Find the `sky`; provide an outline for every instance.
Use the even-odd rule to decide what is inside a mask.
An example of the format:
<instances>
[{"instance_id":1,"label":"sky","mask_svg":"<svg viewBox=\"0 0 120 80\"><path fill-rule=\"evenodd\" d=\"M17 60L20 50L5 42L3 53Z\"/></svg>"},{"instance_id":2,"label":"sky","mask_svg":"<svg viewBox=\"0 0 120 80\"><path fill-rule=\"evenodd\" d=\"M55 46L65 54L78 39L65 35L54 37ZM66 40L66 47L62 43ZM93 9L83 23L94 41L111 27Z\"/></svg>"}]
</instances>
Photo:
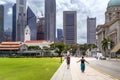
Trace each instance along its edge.
<instances>
[{"instance_id":1,"label":"sky","mask_svg":"<svg viewBox=\"0 0 120 80\"><path fill-rule=\"evenodd\" d=\"M96 20L97 24L96 26L100 24L104 24L105 18L105 13L109 0L56 0L56 27L59 28L63 29L63 11L69 11L67 10L73 11L77 11L77 42L81 44L86 43L87 41L87 16L89 16L91 18L96 17L97 21ZM4 5L5 9L4 14L4 25L5 29L10 28L12 28L12 8L13 4L17 1L15 0L0 0L0 4ZM44 0L27 0L27 6L29 6L33 11L36 15L37 17L41 17L41 13L45 14L44 13Z\"/></svg>"}]
</instances>

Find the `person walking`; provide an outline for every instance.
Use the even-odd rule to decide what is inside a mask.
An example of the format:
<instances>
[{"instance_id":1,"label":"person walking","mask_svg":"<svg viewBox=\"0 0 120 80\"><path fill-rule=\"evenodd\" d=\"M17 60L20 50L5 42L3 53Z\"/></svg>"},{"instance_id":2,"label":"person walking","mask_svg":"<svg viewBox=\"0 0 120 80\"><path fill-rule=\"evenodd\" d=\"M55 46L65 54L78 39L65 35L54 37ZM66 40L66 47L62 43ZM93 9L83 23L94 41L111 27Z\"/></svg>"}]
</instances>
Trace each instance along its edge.
<instances>
[{"instance_id":1,"label":"person walking","mask_svg":"<svg viewBox=\"0 0 120 80\"><path fill-rule=\"evenodd\" d=\"M70 55L68 54L66 58L67 68L68 70L70 66Z\"/></svg>"},{"instance_id":2,"label":"person walking","mask_svg":"<svg viewBox=\"0 0 120 80\"><path fill-rule=\"evenodd\" d=\"M77 63L80 62L81 62L80 66L81 68L81 72L84 72L85 70L85 62L88 63L84 58L83 56L82 59L78 60Z\"/></svg>"}]
</instances>

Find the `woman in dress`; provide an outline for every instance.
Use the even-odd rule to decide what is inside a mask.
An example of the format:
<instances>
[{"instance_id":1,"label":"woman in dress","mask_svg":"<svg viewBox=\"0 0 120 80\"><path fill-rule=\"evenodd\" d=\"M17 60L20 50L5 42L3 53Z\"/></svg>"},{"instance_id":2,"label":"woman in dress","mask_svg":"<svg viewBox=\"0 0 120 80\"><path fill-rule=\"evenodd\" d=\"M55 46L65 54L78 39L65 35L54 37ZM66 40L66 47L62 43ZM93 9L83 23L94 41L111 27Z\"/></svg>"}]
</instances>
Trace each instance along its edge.
<instances>
[{"instance_id":1,"label":"woman in dress","mask_svg":"<svg viewBox=\"0 0 120 80\"><path fill-rule=\"evenodd\" d=\"M85 70L85 62L89 63L84 59L84 58L83 56L82 59L78 60L80 61L76 61L78 62L76 63L81 62L81 66L80 64L81 68L81 71L84 72Z\"/></svg>"}]
</instances>

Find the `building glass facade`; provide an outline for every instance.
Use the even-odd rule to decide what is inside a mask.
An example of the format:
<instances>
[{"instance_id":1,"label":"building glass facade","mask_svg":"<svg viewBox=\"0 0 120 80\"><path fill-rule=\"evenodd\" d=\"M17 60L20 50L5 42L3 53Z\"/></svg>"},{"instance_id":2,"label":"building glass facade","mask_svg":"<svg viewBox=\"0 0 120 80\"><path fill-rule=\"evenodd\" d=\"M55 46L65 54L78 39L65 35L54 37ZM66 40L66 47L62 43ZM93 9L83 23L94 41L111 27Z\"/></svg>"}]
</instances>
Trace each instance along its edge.
<instances>
[{"instance_id":1,"label":"building glass facade","mask_svg":"<svg viewBox=\"0 0 120 80\"><path fill-rule=\"evenodd\" d=\"M3 38L4 32L4 6L2 5L0 5L0 42L1 42L5 39Z\"/></svg>"},{"instance_id":2,"label":"building glass facade","mask_svg":"<svg viewBox=\"0 0 120 80\"><path fill-rule=\"evenodd\" d=\"M96 18L89 18L88 16L87 21L87 43L90 44L96 44Z\"/></svg>"},{"instance_id":3,"label":"building glass facade","mask_svg":"<svg viewBox=\"0 0 120 80\"><path fill-rule=\"evenodd\" d=\"M24 39L24 31L27 23L26 14L26 0L15 0L17 1L16 4L16 41L22 41L23 43Z\"/></svg>"},{"instance_id":4,"label":"building glass facade","mask_svg":"<svg viewBox=\"0 0 120 80\"><path fill-rule=\"evenodd\" d=\"M77 12L75 11L64 11L63 14L63 24L64 28L63 26L64 32L64 43L69 44L76 44L77 42Z\"/></svg>"},{"instance_id":5,"label":"building glass facade","mask_svg":"<svg viewBox=\"0 0 120 80\"><path fill-rule=\"evenodd\" d=\"M44 25L45 21L44 17L40 17L42 18L38 18L37 27L37 40L44 40L45 39L44 36Z\"/></svg>"},{"instance_id":6,"label":"building glass facade","mask_svg":"<svg viewBox=\"0 0 120 80\"><path fill-rule=\"evenodd\" d=\"M44 37L45 35L45 40L55 41L56 39L56 0L45 0L45 25L44 30L45 32Z\"/></svg>"},{"instance_id":7,"label":"building glass facade","mask_svg":"<svg viewBox=\"0 0 120 80\"><path fill-rule=\"evenodd\" d=\"M16 41L16 4L14 4L12 8L12 14L13 12L12 17L12 41Z\"/></svg>"},{"instance_id":8,"label":"building glass facade","mask_svg":"<svg viewBox=\"0 0 120 80\"><path fill-rule=\"evenodd\" d=\"M63 39L63 30L61 29L57 29L57 37L58 41L62 41Z\"/></svg>"},{"instance_id":9,"label":"building glass facade","mask_svg":"<svg viewBox=\"0 0 120 80\"><path fill-rule=\"evenodd\" d=\"M31 33L30 39L33 40L37 40L37 26L36 23L37 25L36 21L36 17L32 10L31 10L29 6L27 9L27 25L29 26Z\"/></svg>"}]
</instances>

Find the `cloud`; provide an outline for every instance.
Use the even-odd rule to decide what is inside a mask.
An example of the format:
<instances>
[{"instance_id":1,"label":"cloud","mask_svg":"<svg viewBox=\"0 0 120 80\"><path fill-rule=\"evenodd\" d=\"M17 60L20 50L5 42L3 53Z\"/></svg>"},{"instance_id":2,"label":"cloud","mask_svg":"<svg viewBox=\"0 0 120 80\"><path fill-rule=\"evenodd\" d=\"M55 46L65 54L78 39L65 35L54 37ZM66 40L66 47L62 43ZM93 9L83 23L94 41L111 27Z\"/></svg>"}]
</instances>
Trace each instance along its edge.
<instances>
[{"instance_id":1,"label":"cloud","mask_svg":"<svg viewBox=\"0 0 120 80\"><path fill-rule=\"evenodd\" d=\"M12 15L12 8L9 8L8 11L7 15L8 13L8 15Z\"/></svg>"},{"instance_id":2,"label":"cloud","mask_svg":"<svg viewBox=\"0 0 120 80\"><path fill-rule=\"evenodd\" d=\"M6 4L6 2L2 0L0 0L0 4Z\"/></svg>"},{"instance_id":3,"label":"cloud","mask_svg":"<svg viewBox=\"0 0 120 80\"><path fill-rule=\"evenodd\" d=\"M13 3L7 3L5 4L4 5L4 29L11 28L12 28L12 7Z\"/></svg>"},{"instance_id":4,"label":"cloud","mask_svg":"<svg viewBox=\"0 0 120 80\"><path fill-rule=\"evenodd\" d=\"M27 5L31 8L38 18L39 17L41 16L41 12L44 13L44 0L29 0L28 2L27 0Z\"/></svg>"}]
</instances>

